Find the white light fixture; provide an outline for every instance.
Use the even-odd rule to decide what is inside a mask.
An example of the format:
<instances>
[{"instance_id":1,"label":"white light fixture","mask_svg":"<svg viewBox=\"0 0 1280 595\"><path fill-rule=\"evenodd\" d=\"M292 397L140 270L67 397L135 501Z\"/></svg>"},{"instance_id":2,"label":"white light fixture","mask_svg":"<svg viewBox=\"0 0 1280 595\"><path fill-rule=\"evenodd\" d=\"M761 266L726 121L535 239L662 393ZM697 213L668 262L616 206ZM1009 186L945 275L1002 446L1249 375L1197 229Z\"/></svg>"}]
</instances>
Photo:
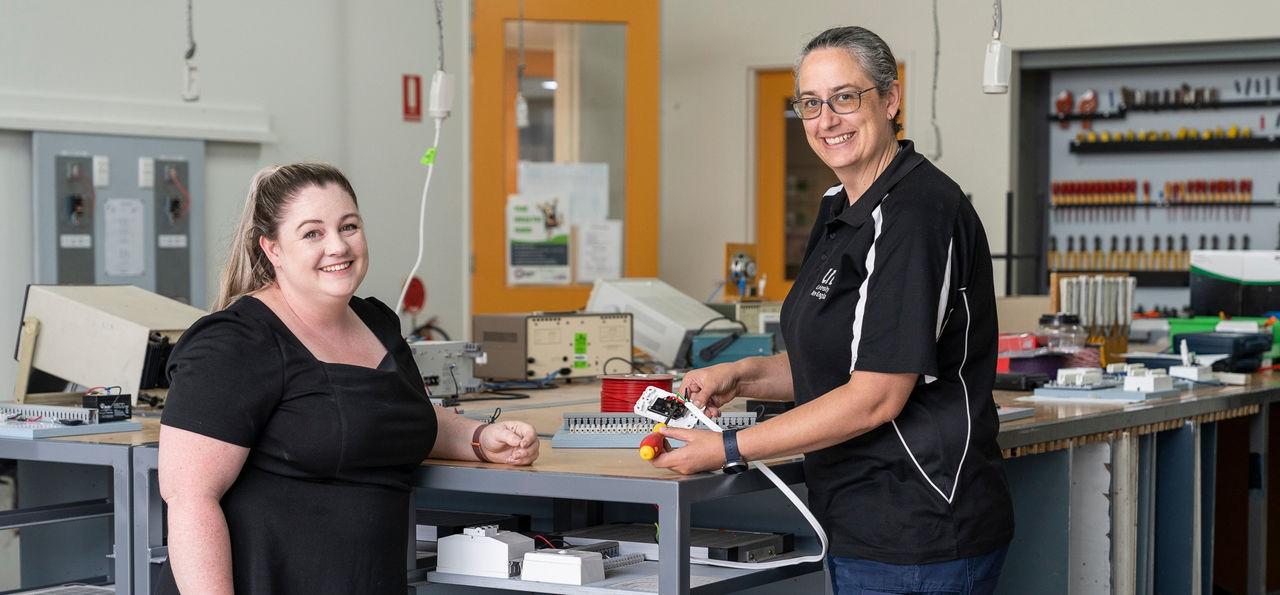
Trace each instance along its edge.
<instances>
[{"instance_id":1,"label":"white light fixture","mask_svg":"<svg viewBox=\"0 0 1280 595\"><path fill-rule=\"evenodd\" d=\"M529 124L528 104L522 92L523 84L523 76L526 66L524 58L523 27L524 23L523 14L523 0L519 4L518 37L518 63L516 75L516 93L514 107L515 124L518 129L528 128Z\"/></svg>"},{"instance_id":2,"label":"white light fixture","mask_svg":"<svg viewBox=\"0 0 1280 595\"><path fill-rule=\"evenodd\" d=\"M553 80L548 80L541 83L541 87L545 90L553 91L558 88L558 83Z\"/></svg>"},{"instance_id":3,"label":"white light fixture","mask_svg":"<svg viewBox=\"0 0 1280 595\"><path fill-rule=\"evenodd\" d=\"M993 4L994 12L993 18L994 20L992 38L987 47L984 64L983 87L984 93L993 94L1002 94L1008 92L1011 68L1011 49L1002 43L1000 39L1002 24L1002 13L1001 0L995 0Z\"/></svg>"}]
</instances>

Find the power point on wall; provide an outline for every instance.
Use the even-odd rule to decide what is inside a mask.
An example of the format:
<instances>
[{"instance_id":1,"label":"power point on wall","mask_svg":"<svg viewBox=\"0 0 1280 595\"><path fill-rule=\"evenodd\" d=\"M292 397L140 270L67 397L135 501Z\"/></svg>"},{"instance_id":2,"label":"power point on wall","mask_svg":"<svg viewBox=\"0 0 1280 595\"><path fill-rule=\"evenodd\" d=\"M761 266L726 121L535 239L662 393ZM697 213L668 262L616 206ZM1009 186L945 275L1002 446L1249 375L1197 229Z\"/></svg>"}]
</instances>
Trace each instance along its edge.
<instances>
[{"instance_id":1,"label":"power point on wall","mask_svg":"<svg viewBox=\"0 0 1280 595\"><path fill-rule=\"evenodd\" d=\"M154 187L154 171L155 163L154 158L148 157L139 157L138 162L138 188L150 188Z\"/></svg>"},{"instance_id":2,"label":"power point on wall","mask_svg":"<svg viewBox=\"0 0 1280 595\"><path fill-rule=\"evenodd\" d=\"M182 100L189 102L193 102L199 100L199 78L198 69L189 59L184 62L182 82L183 80L183 85Z\"/></svg>"},{"instance_id":3,"label":"power point on wall","mask_svg":"<svg viewBox=\"0 0 1280 595\"><path fill-rule=\"evenodd\" d=\"M92 157L93 175L93 185L97 187L106 187L110 186L110 180L109 176L110 170L109 161L109 157L105 155L96 155Z\"/></svg>"},{"instance_id":4,"label":"power point on wall","mask_svg":"<svg viewBox=\"0 0 1280 595\"><path fill-rule=\"evenodd\" d=\"M428 102L428 113L432 118L441 119L448 117L451 109L453 86L453 76L439 69L433 74Z\"/></svg>"}]
</instances>

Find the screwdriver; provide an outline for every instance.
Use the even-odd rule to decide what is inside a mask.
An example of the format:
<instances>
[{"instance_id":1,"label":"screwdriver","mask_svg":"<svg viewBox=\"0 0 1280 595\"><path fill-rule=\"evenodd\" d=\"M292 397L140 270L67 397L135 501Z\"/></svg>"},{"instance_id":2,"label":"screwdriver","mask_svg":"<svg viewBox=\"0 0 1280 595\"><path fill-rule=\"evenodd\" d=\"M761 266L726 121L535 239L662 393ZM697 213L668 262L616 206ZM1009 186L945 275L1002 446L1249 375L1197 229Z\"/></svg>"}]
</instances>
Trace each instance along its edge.
<instances>
[{"instance_id":1,"label":"screwdriver","mask_svg":"<svg viewBox=\"0 0 1280 595\"><path fill-rule=\"evenodd\" d=\"M659 429L666 427L664 423L658 423L653 427L653 431L644 438L642 440L639 447L639 455L644 460L651 460L664 450L664 438Z\"/></svg>"}]
</instances>

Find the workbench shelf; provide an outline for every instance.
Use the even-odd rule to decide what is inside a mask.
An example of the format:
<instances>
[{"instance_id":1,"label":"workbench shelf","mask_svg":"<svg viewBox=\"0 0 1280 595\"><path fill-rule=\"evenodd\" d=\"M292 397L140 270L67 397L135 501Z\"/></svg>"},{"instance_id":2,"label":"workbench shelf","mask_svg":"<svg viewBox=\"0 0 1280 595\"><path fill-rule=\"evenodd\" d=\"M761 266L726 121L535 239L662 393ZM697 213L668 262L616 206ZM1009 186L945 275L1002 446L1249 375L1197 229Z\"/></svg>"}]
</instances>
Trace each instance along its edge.
<instances>
[{"instance_id":1,"label":"workbench shelf","mask_svg":"<svg viewBox=\"0 0 1280 595\"><path fill-rule=\"evenodd\" d=\"M1109 112L1079 113L1062 114L1052 113L1048 114L1047 119L1051 121L1060 122L1103 120L1125 119L1126 115L1124 109L1122 108L1118 110Z\"/></svg>"},{"instance_id":2,"label":"workbench shelf","mask_svg":"<svg viewBox=\"0 0 1280 595\"><path fill-rule=\"evenodd\" d=\"M427 574L429 584L445 584L534 593L624 595L654 592L644 587L657 585L661 564L657 561L646 561L635 565L609 571L604 581L585 585L573 585L526 581L516 578L503 579L445 573L434 571ZM695 565L690 568L690 594L734 592L807 574L824 572L821 562L808 562L789 567L757 570L742 570Z\"/></svg>"},{"instance_id":3,"label":"workbench shelf","mask_svg":"<svg viewBox=\"0 0 1280 595\"><path fill-rule=\"evenodd\" d=\"M1067 114L1049 113L1047 119L1054 122L1067 122L1076 121L1125 119L1128 112L1153 112L1214 110L1238 108L1269 107L1280 107L1280 99L1267 98L1265 99L1207 102L1176 103L1140 105L1130 106L1122 105L1113 111L1088 113L1071 113Z\"/></svg>"},{"instance_id":4,"label":"workbench shelf","mask_svg":"<svg viewBox=\"0 0 1280 595\"><path fill-rule=\"evenodd\" d=\"M1163 152L1214 151L1271 150L1280 149L1280 140L1275 137L1250 137L1246 138L1221 138L1186 140L1120 140L1087 142L1069 141L1068 152L1082 154L1104 154L1127 153Z\"/></svg>"},{"instance_id":5,"label":"workbench shelf","mask_svg":"<svg viewBox=\"0 0 1280 595\"><path fill-rule=\"evenodd\" d=\"M1220 208L1224 207L1269 208L1280 207L1280 199L1260 201L1256 200L1245 202L1169 202L1165 201L1124 203L1120 202L1084 204L1050 204L1050 209L1054 210L1103 209L1130 208L1154 208L1158 209L1171 208Z\"/></svg>"},{"instance_id":6,"label":"workbench shelf","mask_svg":"<svg viewBox=\"0 0 1280 595\"><path fill-rule=\"evenodd\" d=\"M1151 271L1139 270L1135 271L1115 270L1066 270L1060 269L1051 272L1069 275L1110 274L1122 273L1135 278L1138 287L1189 287L1189 271Z\"/></svg>"}]
</instances>

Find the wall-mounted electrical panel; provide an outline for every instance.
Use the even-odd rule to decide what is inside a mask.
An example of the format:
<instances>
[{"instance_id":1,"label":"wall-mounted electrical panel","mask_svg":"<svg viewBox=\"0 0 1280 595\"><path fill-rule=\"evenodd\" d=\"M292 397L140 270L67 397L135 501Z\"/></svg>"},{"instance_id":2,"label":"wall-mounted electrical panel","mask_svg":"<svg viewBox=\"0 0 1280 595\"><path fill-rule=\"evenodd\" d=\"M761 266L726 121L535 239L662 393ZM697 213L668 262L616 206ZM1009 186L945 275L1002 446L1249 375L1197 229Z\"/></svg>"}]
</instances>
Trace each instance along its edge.
<instances>
[{"instance_id":1,"label":"wall-mounted electrical panel","mask_svg":"<svg viewBox=\"0 0 1280 595\"><path fill-rule=\"evenodd\" d=\"M204 143L196 140L37 132L33 133L33 194L35 223L35 282L41 284L123 284L134 285L200 308L206 307L204 253Z\"/></svg>"}]
</instances>

